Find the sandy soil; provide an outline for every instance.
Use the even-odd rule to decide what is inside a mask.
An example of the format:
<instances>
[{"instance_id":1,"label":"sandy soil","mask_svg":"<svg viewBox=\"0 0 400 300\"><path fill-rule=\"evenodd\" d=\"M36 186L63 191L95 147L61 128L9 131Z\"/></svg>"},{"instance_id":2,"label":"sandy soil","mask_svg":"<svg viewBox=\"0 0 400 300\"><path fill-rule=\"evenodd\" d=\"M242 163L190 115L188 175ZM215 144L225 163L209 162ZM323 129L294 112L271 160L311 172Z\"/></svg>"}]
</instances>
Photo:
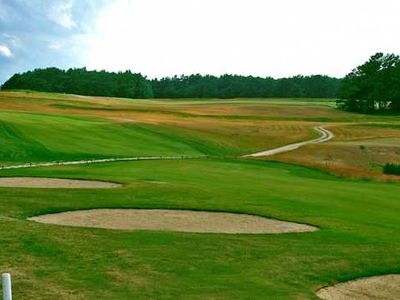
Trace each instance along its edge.
<instances>
[{"instance_id":1,"label":"sandy soil","mask_svg":"<svg viewBox=\"0 0 400 300\"><path fill-rule=\"evenodd\" d=\"M87 180L78 180L66 179L48 178L26 177L4 177L0 179L0 187L30 188L87 188L115 188L121 186L120 184L108 182Z\"/></svg>"},{"instance_id":2,"label":"sandy soil","mask_svg":"<svg viewBox=\"0 0 400 300\"><path fill-rule=\"evenodd\" d=\"M389 275L369 277L343 283L321 289L317 293L318 297L325 300L370 300L374 299L395 300L400 299L400 274L395 275Z\"/></svg>"},{"instance_id":3,"label":"sandy soil","mask_svg":"<svg viewBox=\"0 0 400 300\"><path fill-rule=\"evenodd\" d=\"M90 210L84 210L50 214L28 218L30 220L42 223L86 227L91 227L124 230L144 230L167 231L189 232L202 233L242 233L257 234L272 233L305 232L314 231L318 229L312 226L301 224L274 220L256 216L239 214L212 212L204 212L181 210L147 209L94 209Z\"/></svg>"}]
</instances>

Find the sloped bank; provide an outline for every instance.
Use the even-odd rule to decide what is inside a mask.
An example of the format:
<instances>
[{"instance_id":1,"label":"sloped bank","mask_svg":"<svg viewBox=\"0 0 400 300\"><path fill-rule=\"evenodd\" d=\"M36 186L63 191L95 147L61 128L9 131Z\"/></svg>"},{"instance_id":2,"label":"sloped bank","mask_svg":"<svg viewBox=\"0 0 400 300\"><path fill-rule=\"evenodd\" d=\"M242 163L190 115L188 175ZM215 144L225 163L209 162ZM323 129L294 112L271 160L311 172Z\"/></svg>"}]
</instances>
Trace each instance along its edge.
<instances>
[{"instance_id":1,"label":"sloped bank","mask_svg":"<svg viewBox=\"0 0 400 300\"><path fill-rule=\"evenodd\" d=\"M295 232L310 232L318 230L316 227L304 224L275 220L253 215L239 214L219 212L213 212L182 210L152 209L93 209L87 210L72 211L31 217L29 220L48 224L54 224L71 226L99 228L121 230L139 230L168 231L202 233L254 234L273 234Z\"/></svg>"}]
</instances>

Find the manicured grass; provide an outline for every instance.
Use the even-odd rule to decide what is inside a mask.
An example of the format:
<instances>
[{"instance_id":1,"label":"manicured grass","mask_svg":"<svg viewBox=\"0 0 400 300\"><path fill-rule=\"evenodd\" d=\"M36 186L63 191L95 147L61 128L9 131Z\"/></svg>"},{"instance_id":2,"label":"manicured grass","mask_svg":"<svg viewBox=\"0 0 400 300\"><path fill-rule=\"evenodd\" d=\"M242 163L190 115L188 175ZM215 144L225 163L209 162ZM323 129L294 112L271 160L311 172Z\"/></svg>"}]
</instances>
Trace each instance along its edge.
<instances>
[{"instance_id":1,"label":"manicured grass","mask_svg":"<svg viewBox=\"0 0 400 300\"><path fill-rule=\"evenodd\" d=\"M0 212L3 251L10 255L1 257L0 269L9 269L16 274L15 296L33 299L53 298L56 294L65 299L74 299L73 295L82 295L85 299L176 298L251 298L284 299L313 298L315 289L329 283L367 275L394 272L400 272L400 244L398 211L400 207L400 185L345 180L336 178L314 170L277 163L239 160L221 160L206 159L185 161L155 161L23 170L5 171L1 175L49 176L73 178L87 178L125 182L125 188L113 190L70 190L1 189ZM320 226L319 232L275 235L190 234L158 232L127 232L38 224L25 221L25 217L36 214L96 207L175 208L227 211L255 214ZM40 297L43 284L45 288L45 297Z\"/></svg>"},{"instance_id":2,"label":"manicured grass","mask_svg":"<svg viewBox=\"0 0 400 300\"><path fill-rule=\"evenodd\" d=\"M95 118L59 115L33 114L26 113L0 112L0 161L4 163L19 162L27 162L57 160L67 160L89 158L124 157L137 156L192 154L197 156L202 153L171 134L162 132L151 126L147 125L131 123L117 123Z\"/></svg>"},{"instance_id":3,"label":"manicured grass","mask_svg":"<svg viewBox=\"0 0 400 300\"><path fill-rule=\"evenodd\" d=\"M291 163L298 154L313 162L328 157L348 166L356 160L354 154L360 152L375 164L377 160L369 144L362 150L356 142L373 139L374 143L397 137L398 121L391 117L358 115L337 111L329 100L313 99L155 100L127 100L40 93L0 92L0 164L42 161L114 157L187 154L192 155L207 154L210 158L175 161L146 161L10 170L0 170L0 176L34 176L106 180L124 183L123 188L104 190L26 189L0 188L0 272L7 271L13 274L15 299L293 299L315 299L315 290L328 284L364 276L400 272L400 221L398 215L400 207L400 184L338 178L309 168L275 162L234 158L245 153L258 151L313 137L312 126L328 123L338 137L331 143L306 147L286 155ZM295 233L276 235L240 235L134 231L120 231L39 224L27 221L27 217L38 214L90 208L162 208L223 211L253 214L318 226L321 230L311 233ZM395 161L399 154L382 144L378 150ZM347 126L344 122L367 122L363 126ZM350 143L359 152L349 151ZM384 122L370 127L369 122Z\"/></svg>"}]
</instances>

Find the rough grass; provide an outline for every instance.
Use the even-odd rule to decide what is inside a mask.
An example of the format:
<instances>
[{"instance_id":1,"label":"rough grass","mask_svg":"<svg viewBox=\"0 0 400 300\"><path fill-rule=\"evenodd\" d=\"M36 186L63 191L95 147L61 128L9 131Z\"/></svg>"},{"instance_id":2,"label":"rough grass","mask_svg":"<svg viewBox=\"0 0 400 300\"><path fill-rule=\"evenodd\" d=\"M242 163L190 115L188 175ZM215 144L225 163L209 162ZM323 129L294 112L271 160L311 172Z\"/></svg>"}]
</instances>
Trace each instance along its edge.
<instances>
[{"instance_id":1,"label":"rough grass","mask_svg":"<svg viewBox=\"0 0 400 300\"><path fill-rule=\"evenodd\" d=\"M62 95L58 98L51 94L44 98L40 98L42 94L34 94L1 92L0 97L0 109L15 111L28 111L32 113L40 114L37 119L22 117L15 115L3 120L13 123L17 120L24 120L26 126L40 134L43 128L37 128L38 118L43 118L44 122L42 126L48 131L52 131L52 138L66 153L70 149L76 153L76 142L82 143L78 136L97 136L103 142L93 141L97 152L101 147L107 148L108 139L117 145L122 143L126 144L125 148L114 153L144 153L138 148L149 149L149 154L159 154L159 147L142 141L142 137L126 136L124 140L117 136L122 134L118 128L129 127L129 129L142 132L146 129L150 135L162 133L165 139L172 139L176 143L185 143L199 152L211 155L236 155L245 154L263 149L276 147L314 137L315 133L307 122L257 120L258 116L253 119L237 118L228 114L220 119L210 116L199 117L191 113L185 112L189 109L188 102L173 104L167 101L136 100L131 103L127 100L95 98ZM79 122L90 123L90 119L96 122L102 122L107 129L97 132L78 133ZM61 138L57 132L69 130L60 128L65 125L70 126L66 121L58 122L54 128L54 118L70 120L73 115L75 122L65 137L69 138L71 134L75 132L75 137L71 138L72 142L71 147L63 145L70 143ZM192 107L203 109L209 101L195 101ZM238 103L243 106L244 100L224 103L222 107L235 107ZM111 148L100 152L110 152ZM184 154L189 152L182 147ZM168 149L165 154L172 152ZM108 153L99 153L103 156ZM88 144L88 148L93 148Z\"/></svg>"},{"instance_id":2,"label":"rough grass","mask_svg":"<svg viewBox=\"0 0 400 300\"><path fill-rule=\"evenodd\" d=\"M134 115L141 119L154 117L153 118L203 118L239 120L276 120L322 122L342 122L397 121L398 117L378 116L373 116L346 112L335 109L335 100L323 99L231 99L227 100L215 99L197 99L149 100L125 99L56 94L51 94L32 92L0 92L0 108L14 110L52 112L70 114L78 114L114 117L124 115Z\"/></svg>"},{"instance_id":3,"label":"rough grass","mask_svg":"<svg viewBox=\"0 0 400 300\"><path fill-rule=\"evenodd\" d=\"M334 126L329 128L335 135L335 139L325 144L315 145L310 145L293 152L276 155L271 159L287 162L292 162L318 168L340 176L352 178L365 178L383 180L398 180L398 177L382 173L383 166L389 161L396 163L400 163L400 130L392 126L374 126L373 123L368 125L356 125Z\"/></svg>"}]
</instances>

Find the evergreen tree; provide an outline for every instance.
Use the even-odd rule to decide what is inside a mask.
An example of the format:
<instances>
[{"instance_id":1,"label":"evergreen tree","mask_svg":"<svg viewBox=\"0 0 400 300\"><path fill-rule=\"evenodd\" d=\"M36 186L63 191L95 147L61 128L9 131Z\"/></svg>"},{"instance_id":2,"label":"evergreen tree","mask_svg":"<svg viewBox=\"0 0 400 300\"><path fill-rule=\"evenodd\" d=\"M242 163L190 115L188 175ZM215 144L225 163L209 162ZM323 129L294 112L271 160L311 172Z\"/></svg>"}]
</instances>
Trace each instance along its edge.
<instances>
[{"instance_id":1,"label":"evergreen tree","mask_svg":"<svg viewBox=\"0 0 400 300\"><path fill-rule=\"evenodd\" d=\"M341 99L337 101L339 108L350 111L372 114L373 113L382 113L386 112L395 113L400 113L400 60L399 56L392 54L377 53L370 58L367 62L355 69L343 79L339 94Z\"/></svg>"}]
</instances>

